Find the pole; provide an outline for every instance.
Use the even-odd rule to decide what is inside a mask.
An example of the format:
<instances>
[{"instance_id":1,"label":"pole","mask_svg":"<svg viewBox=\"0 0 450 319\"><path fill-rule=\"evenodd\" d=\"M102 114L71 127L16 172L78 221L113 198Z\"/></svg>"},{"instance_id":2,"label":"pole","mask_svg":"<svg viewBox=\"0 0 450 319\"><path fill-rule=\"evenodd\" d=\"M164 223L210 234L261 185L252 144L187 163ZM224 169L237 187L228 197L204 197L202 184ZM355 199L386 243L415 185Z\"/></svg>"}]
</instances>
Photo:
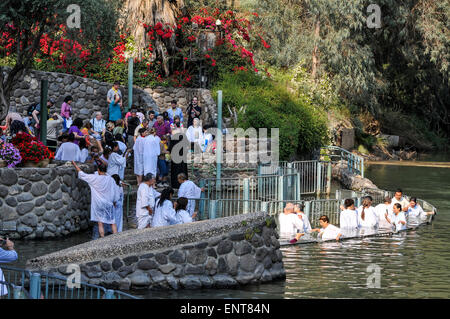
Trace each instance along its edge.
<instances>
[{"instance_id":1,"label":"pole","mask_svg":"<svg viewBox=\"0 0 450 319\"><path fill-rule=\"evenodd\" d=\"M40 138L41 142L45 145L47 145L47 123L48 111L47 107L48 95L48 81L49 80L45 79L41 81L41 88L40 109Z\"/></svg>"},{"instance_id":2,"label":"pole","mask_svg":"<svg viewBox=\"0 0 450 319\"><path fill-rule=\"evenodd\" d=\"M30 297L33 299L40 299L41 289L41 277L39 273L32 273L30 280Z\"/></svg>"},{"instance_id":3,"label":"pole","mask_svg":"<svg viewBox=\"0 0 450 319\"><path fill-rule=\"evenodd\" d=\"M217 134L216 139L217 137L216 158L216 187L219 192L221 189L221 170L223 145L222 126L222 92L220 89L218 92L218 107L217 130Z\"/></svg>"},{"instance_id":4,"label":"pole","mask_svg":"<svg viewBox=\"0 0 450 319\"><path fill-rule=\"evenodd\" d=\"M132 108L133 102L133 68L134 60L135 59L131 58L128 61L128 105L125 110L125 113L129 113L127 112Z\"/></svg>"}]
</instances>

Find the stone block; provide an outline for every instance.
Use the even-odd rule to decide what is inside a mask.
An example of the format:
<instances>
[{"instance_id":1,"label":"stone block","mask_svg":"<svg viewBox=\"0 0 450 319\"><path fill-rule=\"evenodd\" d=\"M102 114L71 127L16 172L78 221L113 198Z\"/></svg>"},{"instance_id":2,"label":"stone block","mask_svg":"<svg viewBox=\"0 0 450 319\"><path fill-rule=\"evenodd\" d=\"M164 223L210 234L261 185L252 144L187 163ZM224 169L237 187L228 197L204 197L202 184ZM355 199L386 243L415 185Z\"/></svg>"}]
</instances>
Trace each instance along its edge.
<instances>
[{"instance_id":1,"label":"stone block","mask_svg":"<svg viewBox=\"0 0 450 319\"><path fill-rule=\"evenodd\" d=\"M166 255L162 253L159 253L155 255L155 259L159 264L163 265L168 263L168 259L167 255Z\"/></svg>"},{"instance_id":2,"label":"stone block","mask_svg":"<svg viewBox=\"0 0 450 319\"><path fill-rule=\"evenodd\" d=\"M39 219L38 218L34 213L28 213L20 218L20 221L21 223L31 227L36 227Z\"/></svg>"},{"instance_id":3,"label":"stone block","mask_svg":"<svg viewBox=\"0 0 450 319\"><path fill-rule=\"evenodd\" d=\"M198 289L202 287L202 284L199 278L195 276L187 276L180 279L180 284L186 289Z\"/></svg>"},{"instance_id":4,"label":"stone block","mask_svg":"<svg viewBox=\"0 0 450 319\"><path fill-rule=\"evenodd\" d=\"M207 256L206 251L201 249L194 249L190 251L189 251L187 259L188 263L190 263L194 265L197 265L205 263Z\"/></svg>"},{"instance_id":5,"label":"stone block","mask_svg":"<svg viewBox=\"0 0 450 319\"><path fill-rule=\"evenodd\" d=\"M158 265L154 260L150 259L143 259L139 261L137 265L137 268L143 270L157 269L158 267Z\"/></svg>"},{"instance_id":6,"label":"stone block","mask_svg":"<svg viewBox=\"0 0 450 319\"><path fill-rule=\"evenodd\" d=\"M239 256L245 255L251 253L252 249L251 245L246 241L242 241L235 243L235 253L238 257Z\"/></svg>"},{"instance_id":7,"label":"stone block","mask_svg":"<svg viewBox=\"0 0 450 319\"><path fill-rule=\"evenodd\" d=\"M15 185L18 181L18 177L16 173L13 169L3 168L1 171L0 179L3 185L10 186Z\"/></svg>"},{"instance_id":8,"label":"stone block","mask_svg":"<svg viewBox=\"0 0 450 319\"><path fill-rule=\"evenodd\" d=\"M170 262L177 264L182 264L184 263L186 259L186 255L185 255L184 251L180 250L176 250L170 254L169 257Z\"/></svg>"},{"instance_id":9,"label":"stone block","mask_svg":"<svg viewBox=\"0 0 450 319\"><path fill-rule=\"evenodd\" d=\"M222 240L219 244L217 248L217 253L220 255L226 254L230 252L233 248L233 243L229 240Z\"/></svg>"},{"instance_id":10,"label":"stone block","mask_svg":"<svg viewBox=\"0 0 450 319\"><path fill-rule=\"evenodd\" d=\"M254 256L248 254L241 257L240 258L240 267L243 271L248 272L252 272L256 269L257 263Z\"/></svg>"}]
</instances>

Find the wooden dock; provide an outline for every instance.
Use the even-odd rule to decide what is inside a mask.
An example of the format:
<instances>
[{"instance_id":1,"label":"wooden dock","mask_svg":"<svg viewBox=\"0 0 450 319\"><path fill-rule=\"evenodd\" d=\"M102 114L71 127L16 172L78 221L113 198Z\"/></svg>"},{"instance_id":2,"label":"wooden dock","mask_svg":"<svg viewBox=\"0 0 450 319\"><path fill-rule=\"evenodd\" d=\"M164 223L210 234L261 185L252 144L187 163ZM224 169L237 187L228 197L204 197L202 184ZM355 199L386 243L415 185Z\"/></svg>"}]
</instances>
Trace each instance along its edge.
<instances>
[{"instance_id":1,"label":"wooden dock","mask_svg":"<svg viewBox=\"0 0 450 319\"><path fill-rule=\"evenodd\" d=\"M366 161L365 163L369 165L383 165L400 166L421 167L426 167L445 168L450 168L450 162L438 162L416 161Z\"/></svg>"}]
</instances>

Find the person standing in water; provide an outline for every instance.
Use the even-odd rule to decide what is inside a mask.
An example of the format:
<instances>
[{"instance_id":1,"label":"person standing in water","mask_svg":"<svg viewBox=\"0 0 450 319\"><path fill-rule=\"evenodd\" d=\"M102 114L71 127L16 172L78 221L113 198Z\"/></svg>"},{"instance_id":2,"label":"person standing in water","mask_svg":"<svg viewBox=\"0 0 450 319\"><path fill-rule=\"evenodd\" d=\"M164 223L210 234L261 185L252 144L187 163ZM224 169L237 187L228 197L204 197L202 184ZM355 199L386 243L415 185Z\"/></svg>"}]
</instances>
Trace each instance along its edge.
<instances>
[{"instance_id":1,"label":"person standing in water","mask_svg":"<svg viewBox=\"0 0 450 319\"><path fill-rule=\"evenodd\" d=\"M408 218L409 222L419 223L424 220L430 215L434 215L434 211L426 212L422 209L422 208L417 202L417 198L415 197L411 197L410 202L407 213Z\"/></svg>"},{"instance_id":2,"label":"person standing in water","mask_svg":"<svg viewBox=\"0 0 450 319\"><path fill-rule=\"evenodd\" d=\"M362 204L363 205L358 208L358 222L361 227L366 228L376 228L378 224L377 214L376 216L375 209L371 206L372 204L372 197L370 196L366 196L363 200Z\"/></svg>"},{"instance_id":3,"label":"person standing in water","mask_svg":"<svg viewBox=\"0 0 450 319\"><path fill-rule=\"evenodd\" d=\"M382 229L388 229L392 228L392 226L390 222L389 222L387 218L392 218L393 213L392 208L392 199L389 196L385 197L384 202L380 204L375 207L375 211L379 222L379 228Z\"/></svg>"},{"instance_id":4,"label":"person standing in water","mask_svg":"<svg viewBox=\"0 0 450 319\"><path fill-rule=\"evenodd\" d=\"M359 228L358 216L358 212L355 208L355 204L353 199L346 199L344 202L344 208L345 208L340 214L340 228L343 229L350 229L354 230Z\"/></svg>"},{"instance_id":5,"label":"person standing in water","mask_svg":"<svg viewBox=\"0 0 450 319\"><path fill-rule=\"evenodd\" d=\"M119 199L118 192L114 191L116 184L114 179L106 174L107 168L103 163L98 163L98 170L97 174L86 174L78 167L76 163L72 161L72 163L78 173L78 177L83 181L87 182L91 190L91 221L98 223L98 228L100 237L105 237L104 224L111 224L113 234L117 233L117 227L114 215L114 206L118 204Z\"/></svg>"},{"instance_id":6,"label":"person standing in water","mask_svg":"<svg viewBox=\"0 0 450 319\"><path fill-rule=\"evenodd\" d=\"M303 231L304 225L302 219L298 217L294 210L294 205L291 203L287 203L284 209L282 214L281 212L278 217L279 223L280 234L280 238L289 239L291 244L295 243L305 234L300 231Z\"/></svg>"},{"instance_id":7,"label":"person standing in water","mask_svg":"<svg viewBox=\"0 0 450 319\"><path fill-rule=\"evenodd\" d=\"M329 219L326 215L321 216L319 220L320 226L323 228L319 229L313 229L312 232L319 232L319 237L321 237L323 241L328 240L334 240L338 241L341 239L342 235L341 230L337 227L329 223Z\"/></svg>"},{"instance_id":8,"label":"person standing in water","mask_svg":"<svg viewBox=\"0 0 450 319\"><path fill-rule=\"evenodd\" d=\"M402 209L402 207L400 203L395 203L393 206L393 213L392 218L387 217L388 221L395 227L395 231L399 232L397 231L405 230L407 226L407 223L405 214Z\"/></svg>"}]
</instances>

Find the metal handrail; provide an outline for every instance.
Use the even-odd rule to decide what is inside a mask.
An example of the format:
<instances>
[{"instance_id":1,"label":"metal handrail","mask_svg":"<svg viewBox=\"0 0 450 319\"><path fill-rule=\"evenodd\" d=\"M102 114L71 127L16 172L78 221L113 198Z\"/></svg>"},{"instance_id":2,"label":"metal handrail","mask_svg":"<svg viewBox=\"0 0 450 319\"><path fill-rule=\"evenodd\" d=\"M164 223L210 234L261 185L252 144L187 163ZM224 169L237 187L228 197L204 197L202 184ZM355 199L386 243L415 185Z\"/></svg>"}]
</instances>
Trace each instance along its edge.
<instances>
[{"instance_id":1,"label":"metal handrail","mask_svg":"<svg viewBox=\"0 0 450 319\"><path fill-rule=\"evenodd\" d=\"M352 174L354 172L360 175L364 178L364 158L358 155L352 153L347 150L337 146L326 146L321 148L321 156L323 150L327 152L331 152L336 151L341 153L337 154L327 154L330 158L330 162L337 162L332 160L332 158L336 157L340 160L344 160L347 161L347 167Z\"/></svg>"}]
</instances>

